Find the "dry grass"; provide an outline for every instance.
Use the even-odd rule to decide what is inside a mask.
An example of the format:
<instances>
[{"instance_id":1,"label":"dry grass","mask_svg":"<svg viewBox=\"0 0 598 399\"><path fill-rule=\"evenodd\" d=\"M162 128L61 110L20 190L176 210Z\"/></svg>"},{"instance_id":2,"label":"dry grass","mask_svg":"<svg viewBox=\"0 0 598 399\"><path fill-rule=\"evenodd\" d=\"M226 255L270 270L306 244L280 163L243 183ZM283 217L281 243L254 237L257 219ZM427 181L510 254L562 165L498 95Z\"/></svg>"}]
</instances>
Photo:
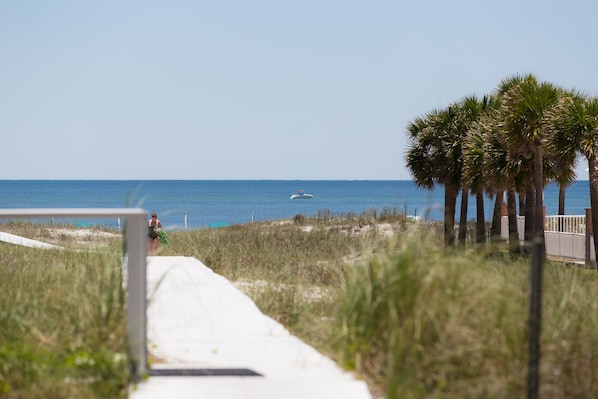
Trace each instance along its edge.
<instances>
[{"instance_id":1,"label":"dry grass","mask_svg":"<svg viewBox=\"0 0 598 399\"><path fill-rule=\"evenodd\" d=\"M170 245L160 247L159 254L194 256L232 281L251 296L262 311L281 322L294 333L366 380L374 395L390 398L501 398L524 397L526 392L529 294L529 265L526 260L514 261L497 249L473 250L449 253L440 248L441 239L435 225L410 224L402 220L381 221L361 220L326 221L298 218L293 221L248 224L217 229L169 233ZM598 287L597 272L550 261L545 267L540 392L542 398L598 398L598 381L594 362L598 359L598 303L592 299ZM0 337L11 344L0 347L0 358L22 368L24 375L39 376L46 366L45 355L30 355L63 340L43 323L66 316L34 309L41 302L54 303L46 296L37 298L26 318L19 313L24 292L43 290L35 281L51 282L52 287L61 285L54 274L67 278L60 270L80 270L73 280L76 288L63 288L58 291L78 290L91 271L74 264L112 264L90 256L69 261L70 267L62 266L64 251L15 250L0 244L1 261L18 255L19 262L3 271L0 309L12 309L1 313ZM111 337L98 326L83 329L96 338L85 342L87 334L74 334L79 349L72 352L80 364L91 358L112 370L116 368L101 353L120 353L124 330ZM101 293L114 283L115 275L106 271L94 276L104 287L98 298L82 312L104 321L108 314L119 325L113 292L110 306L102 305ZM25 274L22 265L37 264L41 258L54 264L52 273L32 269L34 274ZM79 377L74 377L76 389L90 389L96 377ZM99 343L112 341L115 349L89 350L84 357L80 348L105 348ZM15 348L19 348L19 357L36 356L31 362L14 363ZM26 347L15 338L23 331L27 332ZM70 357L65 355L49 364L60 364ZM12 393L17 383L12 379L8 386ZM57 376L49 372L49 387ZM19 289L5 290L7 282ZM75 319L81 314L76 312L65 317ZM67 296L68 300L76 302L82 298ZM0 366L0 378L7 376ZM14 320L28 320L26 324Z\"/></svg>"}]
</instances>

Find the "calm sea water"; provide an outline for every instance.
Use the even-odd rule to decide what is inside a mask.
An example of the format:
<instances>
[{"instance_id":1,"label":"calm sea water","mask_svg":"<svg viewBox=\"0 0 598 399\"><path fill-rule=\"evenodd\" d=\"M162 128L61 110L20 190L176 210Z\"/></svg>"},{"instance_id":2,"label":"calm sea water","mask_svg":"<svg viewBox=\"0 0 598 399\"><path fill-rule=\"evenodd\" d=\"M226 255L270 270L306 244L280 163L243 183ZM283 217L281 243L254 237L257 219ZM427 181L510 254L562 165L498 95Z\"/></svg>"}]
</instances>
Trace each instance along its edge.
<instances>
[{"instance_id":1,"label":"calm sea water","mask_svg":"<svg viewBox=\"0 0 598 399\"><path fill-rule=\"evenodd\" d=\"M240 224L256 221L286 219L298 214L310 217L327 210L333 213L361 213L374 207L379 212L386 208L394 208L399 212L432 220L443 220L444 191L442 186L432 192L418 188L410 181L323 181L261 180L217 181L162 180L140 181L105 180L0 180L0 208L107 208L140 207L150 212L155 212L168 230L184 229L186 220L188 229L205 228L211 225ZM589 207L589 186L587 181L578 181L567 189L566 214L584 214L584 209ZM546 188L544 200L549 215L558 213L558 189L555 184ZM298 189L314 195L312 199L294 200L289 199ZM77 221L68 221L83 224L100 224L117 228L117 221ZM475 219L475 202L472 197L469 202L468 219ZM485 213L489 221L492 211L492 203L487 198Z\"/></svg>"}]
</instances>

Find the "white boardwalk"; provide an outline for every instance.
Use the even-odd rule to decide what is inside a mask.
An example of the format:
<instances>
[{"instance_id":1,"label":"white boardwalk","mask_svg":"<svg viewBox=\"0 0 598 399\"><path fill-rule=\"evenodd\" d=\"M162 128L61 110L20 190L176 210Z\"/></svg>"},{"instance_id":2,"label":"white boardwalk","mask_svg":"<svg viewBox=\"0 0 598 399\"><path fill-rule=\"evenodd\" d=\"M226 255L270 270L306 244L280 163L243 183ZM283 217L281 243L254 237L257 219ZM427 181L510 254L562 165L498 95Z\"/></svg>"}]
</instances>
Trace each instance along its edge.
<instances>
[{"instance_id":1,"label":"white boardwalk","mask_svg":"<svg viewBox=\"0 0 598 399\"><path fill-rule=\"evenodd\" d=\"M12 244L33 248L51 249L55 249L60 247L54 245L30 239L4 232L0 232L0 241Z\"/></svg>"},{"instance_id":2,"label":"white boardwalk","mask_svg":"<svg viewBox=\"0 0 598 399\"><path fill-rule=\"evenodd\" d=\"M365 384L336 366L331 360L289 333L283 326L262 313L248 297L237 289L226 279L216 274L196 259L187 257L148 257L147 275L148 281L148 320L147 337L150 356L160 359L151 365L152 374L164 374L166 370L185 369L204 375L206 370L227 371L223 374L260 374L248 376L192 376L154 375L131 389L131 399L194 398L260 398L313 399L326 398L361 399L372 398Z\"/></svg>"}]
</instances>

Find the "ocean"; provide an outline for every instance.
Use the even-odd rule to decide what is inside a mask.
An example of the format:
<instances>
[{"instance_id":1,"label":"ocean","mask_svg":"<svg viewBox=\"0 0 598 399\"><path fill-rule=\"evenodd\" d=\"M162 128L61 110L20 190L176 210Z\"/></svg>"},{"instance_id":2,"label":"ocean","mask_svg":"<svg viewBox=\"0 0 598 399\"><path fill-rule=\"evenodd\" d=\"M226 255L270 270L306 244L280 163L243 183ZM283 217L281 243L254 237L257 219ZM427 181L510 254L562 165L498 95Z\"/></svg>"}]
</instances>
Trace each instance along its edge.
<instances>
[{"instance_id":1,"label":"ocean","mask_svg":"<svg viewBox=\"0 0 598 399\"><path fill-rule=\"evenodd\" d=\"M444 192L442 186L430 191L416 187L412 181L344 180L117 180L0 180L0 208L117 208L130 207L143 208L149 213L156 212L167 230L195 229L260 221L288 219L298 214L309 217L328 211L332 214L361 213L374 209L379 213L386 208L430 220L443 220ZM588 181L577 181L567 189L566 204L566 214L583 216L590 203ZM545 188L544 199L548 215L556 214L558 209L558 187L553 184ZM111 228L120 228L118 220L74 220L62 222L83 225L99 224ZM472 196L469 201L468 220L475 219L475 200ZM493 202L486 198L485 213L487 220L491 220ZM310 199L289 199L299 190L314 196Z\"/></svg>"}]
</instances>

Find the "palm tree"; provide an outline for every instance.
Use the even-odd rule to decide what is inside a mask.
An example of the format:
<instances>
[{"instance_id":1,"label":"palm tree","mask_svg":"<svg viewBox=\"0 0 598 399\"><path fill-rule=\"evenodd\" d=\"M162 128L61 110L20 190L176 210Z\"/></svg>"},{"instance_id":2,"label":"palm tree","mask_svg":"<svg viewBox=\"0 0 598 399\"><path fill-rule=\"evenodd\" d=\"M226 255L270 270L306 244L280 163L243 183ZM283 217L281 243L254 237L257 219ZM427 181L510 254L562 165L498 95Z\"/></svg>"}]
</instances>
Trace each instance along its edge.
<instances>
[{"instance_id":1,"label":"palm tree","mask_svg":"<svg viewBox=\"0 0 598 399\"><path fill-rule=\"evenodd\" d=\"M476 243L480 244L484 242L484 235L485 231L484 226L485 222L484 218L483 192L486 186L483 167L484 159L484 142L485 138L482 130L475 127L468 131L463 150L464 156L464 187L469 187L476 195Z\"/></svg>"},{"instance_id":2,"label":"palm tree","mask_svg":"<svg viewBox=\"0 0 598 399\"><path fill-rule=\"evenodd\" d=\"M471 126L479 117L481 113L481 107L476 95L471 95L460 100L456 105L458 109L457 121L456 128L459 134L462 150L466 142L465 138ZM467 223L468 203L470 187L466 184L461 184L461 190L462 194L461 199L461 207L459 223L459 232L458 239L459 245L463 247L465 244L467 232Z\"/></svg>"},{"instance_id":3,"label":"palm tree","mask_svg":"<svg viewBox=\"0 0 598 399\"><path fill-rule=\"evenodd\" d=\"M483 171L488 190L496 194L496 202L500 202L502 208L503 193L507 192L507 207L508 225L509 251L512 256L518 256L520 253L517 223L517 204L516 193L522 185L521 161L510 157L509 150L500 132L500 113L495 110L487 113L481 118L478 129L482 129L484 140L483 150L484 156ZM498 214L499 206L495 203L492 229L494 237L500 236L500 218Z\"/></svg>"},{"instance_id":4,"label":"palm tree","mask_svg":"<svg viewBox=\"0 0 598 399\"><path fill-rule=\"evenodd\" d=\"M433 176L435 167L434 150L432 135L429 131L431 129L430 122L433 112L423 117L417 117L408 124L407 128L410 144L406 153L406 163L414 179L415 185L429 190L433 190L435 185Z\"/></svg>"},{"instance_id":5,"label":"palm tree","mask_svg":"<svg viewBox=\"0 0 598 399\"><path fill-rule=\"evenodd\" d=\"M494 194L486 183L484 168L484 144L486 137L485 124L481 121L486 115L496 110L500 103L497 97L486 95L480 100L473 96L465 98L462 102L462 109L466 111L469 121L466 137L463 144L464 164L464 177L463 186L467 187L475 193L476 197L476 243L480 244L485 241L485 228L484 201L483 199L484 191L488 191Z\"/></svg>"},{"instance_id":6,"label":"palm tree","mask_svg":"<svg viewBox=\"0 0 598 399\"><path fill-rule=\"evenodd\" d=\"M552 125L554 123L557 113L561 112L562 105L566 102L569 97L583 97L583 95L575 91L569 91L564 93L559 100L559 102L550 113L548 117L548 130L550 135L548 150L549 156L552 161L552 170L553 180L559 184L558 215L565 215L565 190L576 178L575 168L577 167L579 144L575 140L575 135L569 134L555 134L555 130Z\"/></svg>"},{"instance_id":7,"label":"palm tree","mask_svg":"<svg viewBox=\"0 0 598 399\"><path fill-rule=\"evenodd\" d=\"M570 140L574 145L578 146L580 152L588 161L592 226L592 232L598 232L598 99L595 97L590 97L581 94L577 94L573 96L567 96L561 100L557 109L550 114L550 129L557 138L555 141L561 142ZM598 241L594 235L594 252L598 254Z\"/></svg>"},{"instance_id":8,"label":"palm tree","mask_svg":"<svg viewBox=\"0 0 598 399\"><path fill-rule=\"evenodd\" d=\"M507 202L509 249L512 256L520 255L517 215L517 201L516 194L522 191L524 174L522 172L524 163L519 152L510 148L504 133L504 108L502 103L505 96L524 80L524 76L514 75L501 80L495 92L496 108L488 110L480 120L477 128L482 130L484 137L484 163L483 167L486 184L491 192L496 193L492 230L492 237L500 237L500 217L497 213L502 206L504 192L506 192ZM520 204L522 199L520 194Z\"/></svg>"},{"instance_id":9,"label":"palm tree","mask_svg":"<svg viewBox=\"0 0 598 399\"><path fill-rule=\"evenodd\" d=\"M528 75L504 94L501 112L504 118L503 128L508 147L525 160L531 161L533 173L533 180L526 185L526 208L532 205L533 213L526 213L526 225L531 222L534 236L544 241L543 206L543 198L542 194L545 184L543 150L546 139L546 115L556 103L560 93L559 89L550 83L540 82L532 75Z\"/></svg>"},{"instance_id":10,"label":"palm tree","mask_svg":"<svg viewBox=\"0 0 598 399\"><path fill-rule=\"evenodd\" d=\"M445 245L450 246L454 245L455 239L454 231L456 200L461 183L462 161L460 132L457 127L458 119L458 106L452 105L443 110L435 110L422 117L415 118L407 127L410 143L406 155L406 163L417 185L432 190L437 183L445 187L444 226Z\"/></svg>"}]
</instances>

